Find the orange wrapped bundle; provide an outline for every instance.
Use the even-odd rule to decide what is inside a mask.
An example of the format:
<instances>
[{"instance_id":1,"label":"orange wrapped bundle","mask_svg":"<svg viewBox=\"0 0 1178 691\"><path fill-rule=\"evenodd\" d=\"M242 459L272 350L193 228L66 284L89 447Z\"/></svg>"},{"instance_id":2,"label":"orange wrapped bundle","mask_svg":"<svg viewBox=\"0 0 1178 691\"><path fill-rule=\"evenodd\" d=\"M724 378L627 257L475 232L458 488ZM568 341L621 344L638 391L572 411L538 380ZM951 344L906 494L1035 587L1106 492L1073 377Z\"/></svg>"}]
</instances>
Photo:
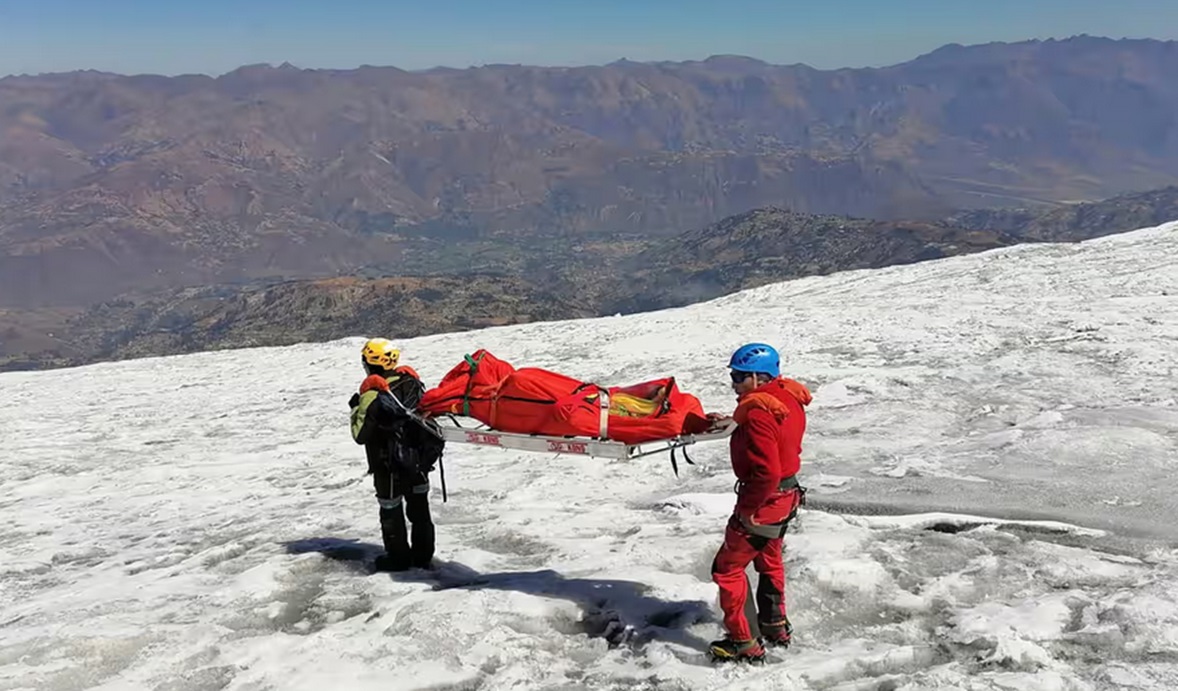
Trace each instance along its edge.
<instances>
[{"instance_id":1,"label":"orange wrapped bundle","mask_svg":"<svg viewBox=\"0 0 1178 691\"><path fill-rule=\"evenodd\" d=\"M481 348L450 370L436 387L426 391L418 409L428 416L451 414L473 417L496 431L564 437L587 437L636 444L702 432L710 426L697 397L680 391L672 376L625 386L606 388L541 368L516 368Z\"/></svg>"}]
</instances>

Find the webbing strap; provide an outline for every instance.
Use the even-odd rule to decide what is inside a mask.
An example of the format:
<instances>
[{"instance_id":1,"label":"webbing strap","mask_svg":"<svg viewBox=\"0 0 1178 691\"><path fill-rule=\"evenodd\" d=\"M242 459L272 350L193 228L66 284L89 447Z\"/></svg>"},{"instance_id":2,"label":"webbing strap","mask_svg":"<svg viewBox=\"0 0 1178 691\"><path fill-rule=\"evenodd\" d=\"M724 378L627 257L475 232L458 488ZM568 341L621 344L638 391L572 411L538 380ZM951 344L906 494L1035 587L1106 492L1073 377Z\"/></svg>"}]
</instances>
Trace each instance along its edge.
<instances>
[{"instance_id":1,"label":"webbing strap","mask_svg":"<svg viewBox=\"0 0 1178 691\"><path fill-rule=\"evenodd\" d=\"M678 465L676 457L676 451L681 449L684 459L688 464L695 465L694 461L689 456L685 447L672 446L670 452L672 465L674 473L678 478Z\"/></svg>"},{"instance_id":2,"label":"webbing strap","mask_svg":"<svg viewBox=\"0 0 1178 691\"><path fill-rule=\"evenodd\" d=\"M793 489L798 489L804 495L805 489L798 482L796 475L781 479L776 490L783 493ZM744 483L739 479L734 482L733 492L739 494Z\"/></svg>"},{"instance_id":3,"label":"webbing strap","mask_svg":"<svg viewBox=\"0 0 1178 691\"><path fill-rule=\"evenodd\" d=\"M476 361L470 354L464 354L464 361L467 362L471 370L466 388L463 395L463 415L469 417L470 415L470 393L473 387L474 378L478 371L479 365L483 356Z\"/></svg>"},{"instance_id":4,"label":"webbing strap","mask_svg":"<svg viewBox=\"0 0 1178 691\"><path fill-rule=\"evenodd\" d=\"M675 385L675 380L672 376L667 383L656 391L656 397L663 396L659 408L659 414L664 414L670 411L671 404L670 397L670 391Z\"/></svg>"},{"instance_id":5,"label":"webbing strap","mask_svg":"<svg viewBox=\"0 0 1178 691\"><path fill-rule=\"evenodd\" d=\"M599 405L600 409L599 422L599 437L604 440L608 438L608 420L610 404L609 394L607 390L599 387Z\"/></svg>"}]
</instances>

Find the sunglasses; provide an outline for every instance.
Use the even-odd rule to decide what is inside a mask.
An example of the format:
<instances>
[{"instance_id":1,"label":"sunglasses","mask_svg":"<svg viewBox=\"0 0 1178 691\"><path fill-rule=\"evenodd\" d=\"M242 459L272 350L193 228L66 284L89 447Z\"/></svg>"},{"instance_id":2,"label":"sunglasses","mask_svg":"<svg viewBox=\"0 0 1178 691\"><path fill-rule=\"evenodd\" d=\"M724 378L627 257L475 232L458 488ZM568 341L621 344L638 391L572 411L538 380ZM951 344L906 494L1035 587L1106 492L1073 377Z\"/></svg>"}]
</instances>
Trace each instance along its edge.
<instances>
[{"instance_id":1,"label":"sunglasses","mask_svg":"<svg viewBox=\"0 0 1178 691\"><path fill-rule=\"evenodd\" d=\"M733 383L739 383L744 381L754 375L749 372L734 371L730 371L730 376Z\"/></svg>"}]
</instances>

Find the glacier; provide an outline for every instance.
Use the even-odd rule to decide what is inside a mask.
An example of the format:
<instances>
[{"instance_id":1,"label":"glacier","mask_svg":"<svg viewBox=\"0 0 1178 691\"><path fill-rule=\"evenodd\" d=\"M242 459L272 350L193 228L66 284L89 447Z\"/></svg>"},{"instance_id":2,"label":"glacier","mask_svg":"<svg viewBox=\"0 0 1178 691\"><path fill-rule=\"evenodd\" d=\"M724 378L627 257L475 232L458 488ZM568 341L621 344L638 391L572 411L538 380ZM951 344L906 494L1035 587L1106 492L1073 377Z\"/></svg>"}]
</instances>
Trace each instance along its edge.
<instances>
[{"instance_id":1,"label":"glacier","mask_svg":"<svg viewBox=\"0 0 1178 691\"><path fill-rule=\"evenodd\" d=\"M403 357L431 386L467 353L483 347L518 366L539 366L611 386L672 374L710 410L729 413L734 403L724 364L740 343L767 340L783 351L783 370L814 390L801 474L809 502L786 539L787 591L796 644L761 667L715 667L704 660L704 644L722 633L709 568L734 498L724 443L699 444L677 478L665 456L619 461L449 445L445 460L449 501L432 492L441 567L434 573L373 574L363 566L379 544L377 509L361 448L348 437L347 400L360 382L359 347L365 335L327 343L217 351L0 376L0 689L414 689L444 691L651 689L1165 689L1178 687L1178 509L1172 488L1178 454L1178 222L1075 244L1021 245L968 256L783 282L663 312L512 326L402 340Z\"/></svg>"}]
</instances>

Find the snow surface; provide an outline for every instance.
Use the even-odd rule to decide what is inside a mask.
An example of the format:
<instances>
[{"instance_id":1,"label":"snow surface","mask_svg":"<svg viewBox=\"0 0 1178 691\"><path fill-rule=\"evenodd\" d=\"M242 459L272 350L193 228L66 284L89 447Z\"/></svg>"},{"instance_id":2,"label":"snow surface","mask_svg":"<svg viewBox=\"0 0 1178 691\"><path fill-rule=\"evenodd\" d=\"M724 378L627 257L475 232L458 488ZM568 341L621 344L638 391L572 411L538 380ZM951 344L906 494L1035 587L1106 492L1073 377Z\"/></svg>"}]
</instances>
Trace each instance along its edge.
<instances>
[{"instance_id":1,"label":"snow surface","mask_svg":"<svg viewBox=\"0 0 1178 691\"><path fill-rule=\"evenodd\" d=\"M542 366L607 385L673 374L711 410L731 410L725 359L740 342L765 339L782 347L788 372L814 389L802 477L811 501L787 539L788 595L796 645L763 667L713 667L703 659L704 644L721 634L709 566L734 498L724 443L701 444L676 479L664 455L621 462L450 445L445 464L450 501L433 492L442 566L437 573L369 574L364 566L379 544L377 509L361 450L348 436L346 401L360 381L359 340L168 357L0 377L0 689L291 689L428 689L439 691L530 689L1178 689L1178 556L1173 483L1178 457L1178 223L1074 245L1025 246L925 263L792 281L660 313L509 327L405 340L403 355L432 385L466 353L483 346L518 366Z\"/></svg>"}]
</instances>

